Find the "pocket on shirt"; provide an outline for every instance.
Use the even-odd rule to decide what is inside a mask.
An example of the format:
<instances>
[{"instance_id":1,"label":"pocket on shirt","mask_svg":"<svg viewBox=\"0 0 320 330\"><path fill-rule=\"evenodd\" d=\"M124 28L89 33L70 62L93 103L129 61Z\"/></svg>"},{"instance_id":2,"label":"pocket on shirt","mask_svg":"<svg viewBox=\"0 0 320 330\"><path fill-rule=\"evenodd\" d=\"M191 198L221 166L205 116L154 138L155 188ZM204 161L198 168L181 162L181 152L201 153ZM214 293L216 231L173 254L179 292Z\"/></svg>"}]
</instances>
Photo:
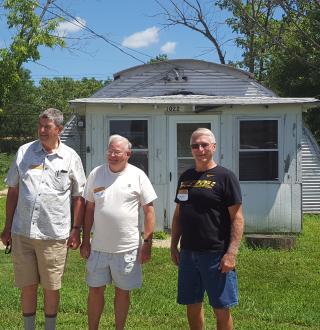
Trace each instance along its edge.
<instances>
[{"instance_id":1,"label":"pocket on shirt","mask_svg":"<svg viewBox=\"0 0 320 330\"><path fill-rule=\"evenodd\" d=\"M57 176L54 176L52 184L54 188L55 189L59 191L64 191L68 189L69 185L69 177L67 171L66 173L62 172L64 173L59 172L61 173Z\"/></svg>"}]
</instances>

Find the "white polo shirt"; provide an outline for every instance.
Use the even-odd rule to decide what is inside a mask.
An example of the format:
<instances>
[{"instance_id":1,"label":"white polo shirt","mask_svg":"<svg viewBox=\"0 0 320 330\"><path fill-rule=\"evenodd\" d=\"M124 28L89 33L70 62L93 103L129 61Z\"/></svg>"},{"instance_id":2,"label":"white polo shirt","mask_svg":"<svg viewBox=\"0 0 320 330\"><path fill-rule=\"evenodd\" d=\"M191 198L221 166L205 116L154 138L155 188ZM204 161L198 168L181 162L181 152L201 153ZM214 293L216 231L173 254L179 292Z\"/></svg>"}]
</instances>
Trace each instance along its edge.
<instances>
[{"instance_id":1,"label":"white polo shirt","mask_svg":"<svg viewBox=\"0 0 320 330\"><path fill-rule=\"evenodd\" d=\"M155 200L157 196L147 175L140 169L130 164L121 172L117 173L111 172L107 163L93 169L88 178L84 195L86 200L95 203L93 232L92 245L93 250L111 253L118 253L128 251L137 248L140 243L139 212L139 207L147 204Z\"/></svg>"},{"instance_id":2,"label":"white polo shirt","mask_svg":"<svg viewBox=\"0 0 320 330\"><path fill-rule=\"evenodd\" d=\"M19 194L17 206L14 214L13 223L11 231L16 234L36 239L65 239L69 236L71 221L71 196L82 196L86 180L80 157L73 149L60 142L59 147L55 153L49 154L44 150L39 140L25 144L20 147L7 175L7 183L9 187L15 187L19 186Z\"/></svg>"}]
</instances>

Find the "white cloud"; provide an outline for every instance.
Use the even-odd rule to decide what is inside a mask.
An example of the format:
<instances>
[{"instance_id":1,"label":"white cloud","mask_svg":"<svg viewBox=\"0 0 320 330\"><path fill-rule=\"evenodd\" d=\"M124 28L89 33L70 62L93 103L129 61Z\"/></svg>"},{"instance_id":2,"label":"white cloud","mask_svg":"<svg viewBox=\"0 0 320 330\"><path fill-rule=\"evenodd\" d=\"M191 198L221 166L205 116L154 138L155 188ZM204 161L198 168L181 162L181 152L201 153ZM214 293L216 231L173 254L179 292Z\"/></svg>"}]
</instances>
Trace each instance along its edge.
<instances>
[{"instance_id":1,"label":"white cloud","mask_svg":"<svg viewBox=\"0 0 320 330\"><path fill-rule=\"evenodd\" d=\"M137 32L123 39L122 46L133 48L140 48L147 47L152 44L157 43L159 40L159 28L155 27L151 27L143 31Z\"/></svg>"},{"instance_id":2,"label":"white cloud","mask_svg":"<svg viewBox=\"0 0 320 330\"><path fill-rule=\"evenodd\" d=\"M175 42L167 42L161 47L161 51L165 53L166 54L173 54L175 51L177 43Z\"/></svg>"},{"instance_id":3,"label":"white cloud","mask_svg":"<svg viewBox=\"0 0 320 330\"><path fill-rule=\"evenodd\" d=\"M79 17L77 17L71 21L66 21L59 23L57 28L56 30L59 36L65 36L69 34L75 33L81 30L86 25L86 21L83 19Z\"/></svg>"}]
</instances>

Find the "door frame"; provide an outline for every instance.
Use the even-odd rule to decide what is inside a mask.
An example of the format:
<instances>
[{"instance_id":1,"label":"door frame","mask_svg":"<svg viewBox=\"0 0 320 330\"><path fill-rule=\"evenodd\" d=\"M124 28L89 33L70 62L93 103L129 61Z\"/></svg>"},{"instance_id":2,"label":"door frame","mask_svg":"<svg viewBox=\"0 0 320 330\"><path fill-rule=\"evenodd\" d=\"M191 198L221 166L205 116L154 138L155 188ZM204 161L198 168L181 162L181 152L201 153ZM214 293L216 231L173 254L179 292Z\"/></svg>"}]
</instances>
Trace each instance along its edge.
<instances>
[{"instance_id":1,"label":"door frame","mask_svg":"<svg viewBox=\"0 0 320 330\"><path fill-rule=\"evenodd\" d=\"M176 186L178 181L177 172L177 124L204 123L210 123L212 132L213 131L217 141L220 141L220 114L208 115L196 115L198 116L192 115L188 115L168 116L167 119L167 148L168 170L168 182L167 197L168 222L169 228L171 228L172 220L176 204L175 205L174 199L176 190ZM220 149L218 145L217 145L214 157L215 160L218 164L220 161Z\"/></svg>"}]
</instances>

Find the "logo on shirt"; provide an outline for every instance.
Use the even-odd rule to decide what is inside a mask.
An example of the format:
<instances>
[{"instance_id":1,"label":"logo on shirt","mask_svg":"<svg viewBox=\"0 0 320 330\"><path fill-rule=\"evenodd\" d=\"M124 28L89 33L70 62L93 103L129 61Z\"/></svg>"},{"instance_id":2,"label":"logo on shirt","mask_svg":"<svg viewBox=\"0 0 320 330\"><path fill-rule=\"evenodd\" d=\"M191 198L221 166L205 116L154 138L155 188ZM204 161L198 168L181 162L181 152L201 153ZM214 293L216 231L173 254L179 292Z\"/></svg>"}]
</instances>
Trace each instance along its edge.
<instances>
[{"instance_id":1,"label":"logo on shirt","mask_svg":"<svg viewBox=\"0 0 320 330\"><path fill-rule=\"evenodd\" d=\"M216 184L216 182L215 181L207 180L192 180L188 181L185 181L181 182L180 187L180 189L193 188L197 188L212 189Z\"/></svg>"}]
</instances>

